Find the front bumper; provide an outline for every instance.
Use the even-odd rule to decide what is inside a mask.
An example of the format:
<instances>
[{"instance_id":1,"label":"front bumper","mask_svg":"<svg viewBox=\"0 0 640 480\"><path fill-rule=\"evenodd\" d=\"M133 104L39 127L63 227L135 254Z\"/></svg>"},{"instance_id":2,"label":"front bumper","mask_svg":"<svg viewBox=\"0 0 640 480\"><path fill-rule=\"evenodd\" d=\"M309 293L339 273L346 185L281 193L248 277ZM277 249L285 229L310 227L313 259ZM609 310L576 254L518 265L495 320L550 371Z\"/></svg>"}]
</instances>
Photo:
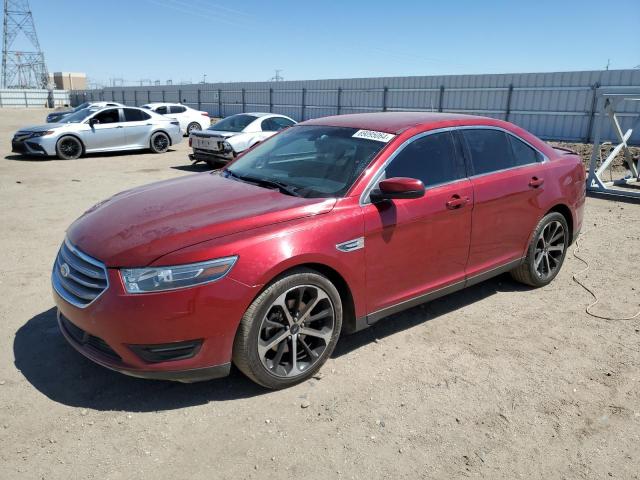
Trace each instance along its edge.
<instances>
[{"instance_id":1,"label":"front bumper","mask_svg":"<svg viewBox=\"0 0 640 480\"><path fill-rule=\"evenodd\" d=\"M12 152L24 155L42 156L46 156L55 154L55 141L53 144L53 152L50 154L51 147L48 140L44 140L41 138L36 138L16 139L15 136L12 140Z\"/></svg>"},{"instance_id":2,"label":"front bumper","mask_svg":"<svg viewBox=\"0 0 640 480\"><path fill-rule=\"evenodd\" d=\"M237 327L244 312L256 294L255 288L246 286L227 277L213 283L186 289L146 294L131 295L125 292L117 269L108 269L109 285L102 295L84 308L77 307L67 302L53 289L54 300L58 307L58 324L65 339L77 350L91 360L107 368L132 376L142 378L195 382L224 376L229 373L234 338ZM185 355L166 360L141 355L141 348L188 343L192 341L198 344L191 355Z\"/></svg>"}]
</instances>

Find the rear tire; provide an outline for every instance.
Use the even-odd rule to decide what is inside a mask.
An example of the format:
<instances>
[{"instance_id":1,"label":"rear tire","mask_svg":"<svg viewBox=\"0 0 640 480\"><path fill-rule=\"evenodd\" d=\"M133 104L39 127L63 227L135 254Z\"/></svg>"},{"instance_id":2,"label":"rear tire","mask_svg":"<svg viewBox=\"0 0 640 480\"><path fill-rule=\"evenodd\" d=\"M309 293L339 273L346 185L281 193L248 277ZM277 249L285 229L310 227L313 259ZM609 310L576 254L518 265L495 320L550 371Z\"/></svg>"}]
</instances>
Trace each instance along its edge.
<instances>
[{"instance_id":1,"label":"rear tire","mask_svg":"<svg viewBox=\"0 0 640 480\"><path fill-rule=\"evenodd\" d=\"M170 139L165 133L161 132L156 132L151 136L150 143L150 147L153 153L163 153L167 151L169 147L170 143Z\"/></svg>"},{"instance_id":2,"label":"rear tire","mask_svg":"<svg viewBox=\"0 0 640 480\"><path fill-rule=\"evenodd\" d=\"M233 349L233 363L249 378L266 388L277 389L285 388L307 380L319 370L333 351L338 340L342 324L342 306L339 294L335 287L326 277L311 269L299 269L273 282L254 300L245 313L236 332Z\"/></svg>"},{"instance_id":3,"label":"rear tire","mask_svg":"<svg viewBox=\"0 0 640 480\"><path fill-rule=\"evenodd\" d=\"M550 283L558 274L564 261L569 241L569 230L567 222L564 216L557 212L551 212L543 217L535 228L530 245L527 250L527 254L522 264L510 272L512 277L519 282L534 287L541 287Z\"/></svg>"},{"instance_id":4,"label":"rear tire","mask_svg":"<svg viewBox=\"0 0 640 480\"><path fill-rule=\"evenodd\" d=\"M59 159L63 160L67 160L76 159L80 157L84 151L84 147L81 141L75 137L71 136L62 136L56 144L56 154Z\"/></svg>"},{"instance_id":5,"label":"rear tire","mask_svg":"<svg viewBox=\"0 0 640 480\"><path fill-rule=\"evenodd\" d=\"M191 122L193 123L188 124L186 131L186 135L188 136L193 131L198 131L202 130L202 128L200 124L196 122Z\"/></svg>"}]
</instances>

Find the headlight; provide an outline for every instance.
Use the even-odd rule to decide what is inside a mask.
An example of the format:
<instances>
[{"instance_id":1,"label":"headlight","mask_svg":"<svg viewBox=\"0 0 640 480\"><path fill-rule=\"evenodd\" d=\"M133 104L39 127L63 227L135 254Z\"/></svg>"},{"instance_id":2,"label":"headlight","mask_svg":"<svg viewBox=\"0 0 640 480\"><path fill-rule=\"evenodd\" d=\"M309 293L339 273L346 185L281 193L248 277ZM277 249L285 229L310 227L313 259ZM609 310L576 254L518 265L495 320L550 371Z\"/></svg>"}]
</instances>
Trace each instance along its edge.
<instances>
[{"instance_id":1,"label":"headlight","mask_svg":"<svg viewBox=\"0 0 640 480\"><path fill-rule=\"evenodd\" d=\"M33 132L30 137L32 138L45 136L48 135L52 134L55 132L52 130L48 130L50 131L43 131Z\"/></svg>"},{"instance_id":2,"label":"headlight","mask_svg":"<svg viewBox=\"0 0 640 480\"><path fill-rule=\"evenodd\" d=\"M132 294L171 290L199 285L219 280L229 272L237 260L237 255L208 261L185 265L161 267L152 267L129 269L121 269L120 273L127 292Z\"/></svg>"},{"instance_id":3,"label":"headlight","mask_svg":"<svg viewBox=\"0 0 640 480\"><path fill-rule=\"evenodd\" d=\"M223 143L223 151L228 152L234 151L232 146L229 142L225 141Z\"/></svg>"}]
</instances>

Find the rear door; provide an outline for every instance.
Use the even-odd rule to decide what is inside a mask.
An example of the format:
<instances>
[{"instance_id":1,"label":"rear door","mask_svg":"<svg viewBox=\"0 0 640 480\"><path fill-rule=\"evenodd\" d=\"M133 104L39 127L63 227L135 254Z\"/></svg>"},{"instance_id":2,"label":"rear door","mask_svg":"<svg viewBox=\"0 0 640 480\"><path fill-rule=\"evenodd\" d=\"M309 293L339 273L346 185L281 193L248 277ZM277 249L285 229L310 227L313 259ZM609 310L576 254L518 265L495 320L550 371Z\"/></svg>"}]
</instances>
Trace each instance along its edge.
<instances>
[{"instance_id":1,"label":"rear door","mask_svg":"<svg viewBox=\"0 0 640 480\"><path fill-rule=\"evenodd\" d=\"M133 108L123 108L124 120L125 143L129 147L136 148L149 146L149 135L152 128L150 115L142 110Z\"/></svg>"},{"instance_id":2,"label":"rear door","mask_svg":"<svg viewBox=\"0 0 640 480\"><path fill-rule=\"evenodd\" d=\"M426 192L423 198L401 200L372 204L365 200L364 206L367 298L367 310L372 313L373 321L391 311L395 305L447 286L464 282L471 232L471 224L473 201L473 190L451 132L446 131L420 135L400 149L373 184L385 178L398 177L418 178L425 184Z\"/></svg>"},{"instance_id":3,"label":"rear door","mask_svg":"<svg viewBox=\"0 0 640 480\"><path fill-rule=\"evenodd\" d=\"M518 260L524 256L529 237L542 213L538 199L545 192L544 177L544 157L530 146L512 135L500 129L475 127L459 130L465 145L465 152L470 163L471 177L475 199L471 240L467 270L468 277L472 277L484 271L490 270Z\"/></svg>"},{"instance_id":4,"label":"rear door","mask_svg":"<svg viewBox=\"0 0 640 480\"><path fill-rule=\"evenodd\" d=\"M180 121L180 127L182 131L186 131L189 122L189 118L186 107L179 105L172 105L168 107L170 112L164 116Z\"/></svg>"},{"instance_id":5,"label":"rear door","mask_svg":"<svg viewBox=\"0 0 640 480\"><path fill-rule=\"evenodd\" d=\"M120 120L120 113L118 108L109 108L98 112L92 117L99 122L95 124L90 128L82 131L81 135L84 143L88 151L116 148L120 147L125 143L125 138L123 124Z\"/></svg>"}]
</instances>

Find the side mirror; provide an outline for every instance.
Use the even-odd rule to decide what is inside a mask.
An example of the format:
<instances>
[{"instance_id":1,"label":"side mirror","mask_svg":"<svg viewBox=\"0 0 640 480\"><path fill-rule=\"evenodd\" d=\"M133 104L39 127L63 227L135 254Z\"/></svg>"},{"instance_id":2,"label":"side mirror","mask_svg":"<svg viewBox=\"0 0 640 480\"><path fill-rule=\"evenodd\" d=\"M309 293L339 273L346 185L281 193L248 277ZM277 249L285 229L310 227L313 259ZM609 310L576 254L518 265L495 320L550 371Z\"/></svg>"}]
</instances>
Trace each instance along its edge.
<instances>
[{"instance_id":1,"label":"side mirror","mask_svg":"<svg viewBox=\"0 0 640 480\"><path fill-rule=\"evenodd\" d=\"M424 197L425 189L423 182L417 179L401 177L394 177L382 181L378 184L378 188L370 191L370 198L373 203L386 200L401 199L411 199Z\"/></svg>"},{"instance_id":2,"label":"side mirror","mask_svg":"<svg viewBox=\"0 0 640 480\"><path fill-rule=\"evenodd\" d=\"M89 121L89 122L90 127L94 127L93 126L100 123L100 121L96 118L91 118Z\"/></svg>"}]
</instances>

